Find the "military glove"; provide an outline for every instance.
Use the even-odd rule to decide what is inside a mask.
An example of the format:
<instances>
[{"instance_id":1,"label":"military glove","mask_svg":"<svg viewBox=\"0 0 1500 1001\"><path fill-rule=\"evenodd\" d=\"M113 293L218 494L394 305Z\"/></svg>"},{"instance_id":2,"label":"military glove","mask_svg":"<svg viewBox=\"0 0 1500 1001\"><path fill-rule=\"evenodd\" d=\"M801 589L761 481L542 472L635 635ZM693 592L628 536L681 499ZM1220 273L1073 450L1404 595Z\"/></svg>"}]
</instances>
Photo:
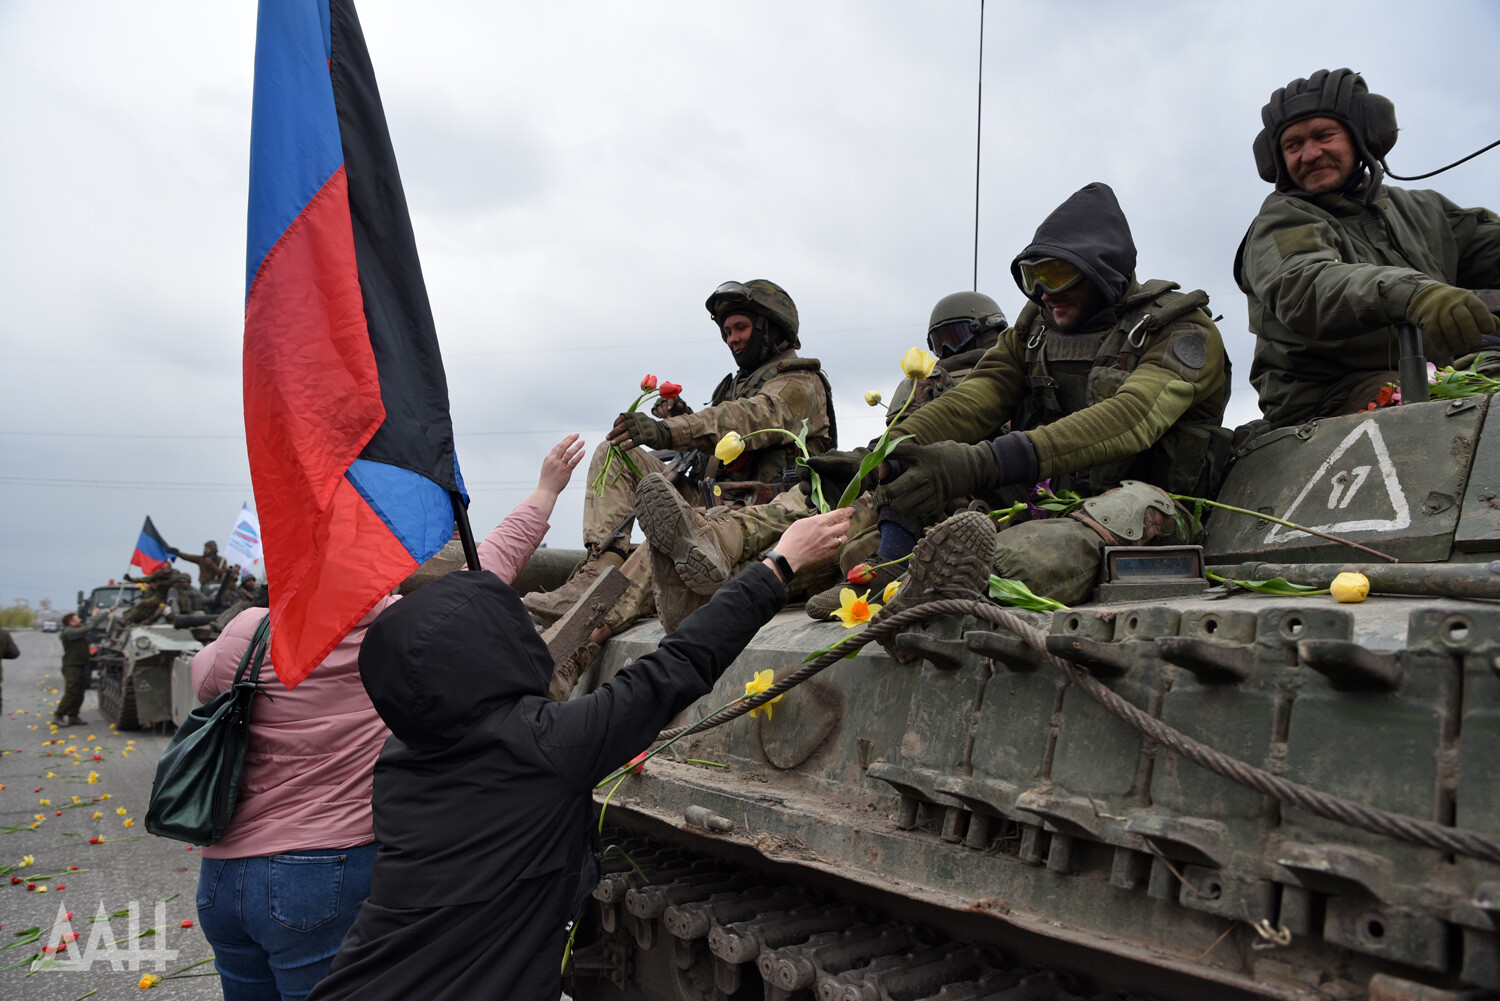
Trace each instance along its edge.
<instances>
[{"instance_id":1,"label":"military glove","mask_svg":"<svg viewBox=\"0 0 1500 1001\"><path fill-rule=\"evenodd\" d=\"M619 415L608 437L609 444L621 445L627 439L639 446L652 449L663 449L671 447L671 434L665 424L641 412L628 412Z\"/></svg>"},{"instance_id":2,"label":"military glove","mask_svg":"<svg viewBox=\"0 0 1500 1001\"><path fill-rule=\"evenodd\" d=\"M1436 347L1454 358L1479 350L1484 336L1496 332L1497 320L1478 296L1468 290L1444 284L1432 284L1419 291L1410 301L1406 318L1420 327Z\"/></svg>"},{"instance_id":3,"label":"military glove","mask_svg":"<svg viewBox=\"0 0 1500 1001\"><path fill-rule=\"evenodd\" d=\"M876 490L873 499L877 507L889 506L895 515L927 525L935 523L944 517L946 501L999 485L1001 472L990 443L967 444L951 441L922 445L908 440L897 446L889 457L909 467L892 481Z\"/></svg>"},{"instance_id":4,"label":"military glove","mask_svg":"<svg viewBox=\"0 0 1500 1001\"><path fill-rule=\"evenodd\" d=\"M810 471L818 474L822 483L824 497L831 503L840 497L858 472L861 463L870 450L861 446L851 451L830 451L809 458L805 466L799 464L798 469L805 491L810 493Z\"/></svg>"}]
</instances>

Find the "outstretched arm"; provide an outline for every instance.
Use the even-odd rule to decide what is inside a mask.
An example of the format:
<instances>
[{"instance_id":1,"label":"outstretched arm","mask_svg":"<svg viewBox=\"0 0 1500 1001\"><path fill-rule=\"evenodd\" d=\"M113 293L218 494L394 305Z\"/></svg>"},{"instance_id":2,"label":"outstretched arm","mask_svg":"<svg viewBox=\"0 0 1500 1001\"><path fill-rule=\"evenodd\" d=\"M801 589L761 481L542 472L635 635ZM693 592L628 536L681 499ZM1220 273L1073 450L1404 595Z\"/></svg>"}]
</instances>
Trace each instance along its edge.
<instances>
[{"instance_id":1,"label":"outstretched arm","mask_svg":"<svg viewBox=\"0 0 1500 1001\"><path fill-rule=\"evenodd\" d=\"M583 454L584 444L578 434L570 434L551 449L544 458L537 488L496 527L481 544L478 551L481 567L494 573L507 583L512 582L540 544L549 527L548 520L559 494L567 485Z\"/></svg>"},{"instance_id":2,"label":"outstretched arm","mask_svg":"<svg viewBox=\"0 0 1500 1001\"><path fill-rule=\"evenodd\" d=\"M532 721L540 747L564 781L586 789L647 746L657 732L682 710L709 691L758 631L786 602L786 590L776 571L766 561L751 565L718 590L710 603L694 612L651 653L629 665L591 695L567 702L538 701ZM775 545L794 570L836 552L846 537L852 509L846 508L795 522Z\"/></svg>"}]
</instances>

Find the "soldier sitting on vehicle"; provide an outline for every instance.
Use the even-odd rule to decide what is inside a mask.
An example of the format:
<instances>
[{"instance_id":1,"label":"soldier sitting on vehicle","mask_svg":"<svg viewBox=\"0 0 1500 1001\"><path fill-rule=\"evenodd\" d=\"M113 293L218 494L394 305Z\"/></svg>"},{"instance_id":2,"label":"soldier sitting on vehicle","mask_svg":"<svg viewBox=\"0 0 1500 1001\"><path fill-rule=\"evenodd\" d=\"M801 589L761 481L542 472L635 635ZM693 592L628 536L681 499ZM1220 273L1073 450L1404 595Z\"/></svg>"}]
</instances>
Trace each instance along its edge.
<instances>
[{"instance_id":1,"label":"soldier sitting on vehicle","mask_svg":"<svg viewBox=\"0 0 1500 1001\"><path fill-rule=\"evenodd\" d=\"M1239 247L1233 271L1248 300L1250 329L1258 336L1250 375L1266 420L1276 427L1366 409L1386 384L1397 382L1395 325L1410 322L1422 327L1428 359L1444 365L1494 343L1500 280L1500 217L1486 208L1461 208L1434 191L1399 189L1382 184L1383 160L1398 138L1394 110L1388 99L1369 92L1362 77L1348 69L1318 71L1275 92L1261 111L1264 125L1253 146L1260 177L1275 184Z\"/></svg>"},{"instance_id":2,"label":"soldier sitting on vehicle","mask_svg":"<svg viewBox=\"0 0 1500 1001\"><path fill-rule=\"evenodd\" d=\"M743 435L770 427L797 431L807 422L807 450L816 455L837 444L830 384L816 359L801 358L797 306L784 290L767 279L721 284L704 304L737 363L737 371L726 376L715 389L710 406L695 413L679 400L659 401L652 415L639 412L620 414L607 438L594 453L587 481L593 484L604 465L607 444L623 448L643 475L664 472L666 465L645 449L696 450L711 456L718 442L728 431ZM649 559L644 547L633 554L628 552L638 479L627 465L616 479L606 481L603 496L586 496L583 531L588 557L560 589L527 595L523 603L534 618L548 623L564 615L608 566L621 567L632 584L591 638L596 644L653 611ZM709 457L700 485L676 481L673 488L695 506L756 506L754 545L770 544L790 523L811 510L800 491L782 492L788 483L795 484L795 446L774 434L750 439L744 452L728 464ZM596 650L591 644L582 654L586 664Z\"/></svg>"},{"instance_id":3,"label":"soldier sitting on vehicle","mask_svg":"<svg viewBox=\"0 0 1500 1001\"><path fill-rule=\"evenodd\" d=\"M145 590L124 615L122 621L131 625L144 625L153 622L167 610L169 593L177 581L179 574L168 562L143 578L136 578L129 575L124 576L124 581L145 585Z\"/></svg>"},{"instance_id":4,"label":"soldier sitting on vehicle","mask_svg":"<svg viewBox=\"0 0 1500 1001\"><path fill-rule=\"evenodd\" d=\"M192 586L190 574L178 572L175 577L174 583L167 593L166 603L171 615L196 613L204 610L205 602L202 594Z\"/></svg>"},{"instance_id":5,"label":"soldier sitting on vehicle","mask_svg":"<svg viewBox=\"0 0 1500 1001\"><path fill-rule=\"evenodd\" d=\"M637 502L644 533L662 562L653 566L653 585L657 614L668 631L673 628L746 563L756 558L781 527L767 522L762 508L722 509L705 515L682 504L658 477L647 477L638 489ZM911 414L958 383L997 342L1009 323L996 301L986 294L961 291L942 297L931 310L926 340L937 359L932 374L915 382L904 379L892 394L886 420ZM881 540L873 509L864 504L855 510L848 539L840 554L841 573L872 556ZM803 573L791 589L794 596L803 596L825 584L831 568L820 566ZM832 595L832 608L840 607L836 587L809 599L811 609ZM780 505L780 511L812 512L812 508Z\"/></svg>"},{"instance_id":6,"label":"soldier sitting on vehicle","mask_svg":"<svg viewBox=\"0 0 1500 1001\"><path fill-rule=\"evenodd\" d=\"M978 496L993 504L1025 499L1038 481L1098 497L1071 517L1023 522L997 535L984 513L966 511L945 520L916 545L910 573L886 612L917 604L945 590L982 593L989 573L1020 580L1040 595L1072 604L1091 593L1105 545L1185 542L1169 491L1211 495L1223 473L1231 433L1219 425L1229 396L1229 362L1203 292L1179 293L1172 282L1134 280L1136 252L1127 222L1110 187L1096 182L1075 193L1041 224L1032 243L1012 262L1012 274L1031 303L963 382L900 422L892 433L914 436L891 453L896 475L872 494L881 516L880 563L911 554L916 537L941 518L951 497ZM865 450L814 457L809 464L827 479L851 479ZM874 600L903 568L886 567L867 585ZM697 532L694 543L711 550L712 540Z\"/></svg>"}]
</instances>

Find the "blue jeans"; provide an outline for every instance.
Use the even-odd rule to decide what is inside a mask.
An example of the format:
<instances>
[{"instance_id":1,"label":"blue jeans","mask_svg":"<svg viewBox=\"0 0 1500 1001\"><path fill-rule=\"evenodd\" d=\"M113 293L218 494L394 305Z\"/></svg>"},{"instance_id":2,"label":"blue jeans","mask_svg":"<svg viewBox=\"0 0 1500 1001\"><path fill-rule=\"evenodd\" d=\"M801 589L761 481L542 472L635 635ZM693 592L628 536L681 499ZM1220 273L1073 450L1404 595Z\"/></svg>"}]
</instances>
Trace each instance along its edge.
<instances>
[{"instance_id":1,"label":"blue jeans","mask_svg":"<svg viewBox=\"0 0 1500 1001\"><path fill-rule=\"evenodd\" d=\"M197 899L200 926L215 951L215 959L226 1001L301 1001L324 976L370 890L372 868L378 845L374 843L354 848L309 850L266 857L202 859Z\"/></svg>"}]
</instances>

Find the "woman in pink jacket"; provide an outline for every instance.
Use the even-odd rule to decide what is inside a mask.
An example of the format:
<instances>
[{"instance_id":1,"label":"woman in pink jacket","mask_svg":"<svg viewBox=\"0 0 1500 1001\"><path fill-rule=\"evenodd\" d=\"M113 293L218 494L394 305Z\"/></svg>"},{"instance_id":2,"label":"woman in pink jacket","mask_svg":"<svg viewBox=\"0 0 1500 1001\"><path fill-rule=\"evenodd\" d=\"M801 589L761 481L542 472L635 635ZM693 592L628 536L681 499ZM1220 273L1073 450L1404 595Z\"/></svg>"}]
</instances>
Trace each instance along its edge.
<instances>
[{"instance_id":1,"label":"woman in pink jacket","mask_svg":"<svg viewBox=\"0 0 1500 1001\"><path fill-rule=\"evenodd\" d=\"M267 658L251 715L251 729L239 799L224 838L203 850L197 901L200 925L213 947L226 1001L300 1001L324 975L368 892L375 853L371 803L374 762L389 734L362 686L357 657L367 626L399 596L391 595L376 605L305 680L290 691L281 684ZM547 453L537 487L479 546L480 565L510 583L541 542L556 500L582 456L583 443L572 434ZM190 671L198 698L204 703L229 688L241 658L267 609L254 607L238 615L215 641L194 656Z\"/></svg>"}]
</instances>

